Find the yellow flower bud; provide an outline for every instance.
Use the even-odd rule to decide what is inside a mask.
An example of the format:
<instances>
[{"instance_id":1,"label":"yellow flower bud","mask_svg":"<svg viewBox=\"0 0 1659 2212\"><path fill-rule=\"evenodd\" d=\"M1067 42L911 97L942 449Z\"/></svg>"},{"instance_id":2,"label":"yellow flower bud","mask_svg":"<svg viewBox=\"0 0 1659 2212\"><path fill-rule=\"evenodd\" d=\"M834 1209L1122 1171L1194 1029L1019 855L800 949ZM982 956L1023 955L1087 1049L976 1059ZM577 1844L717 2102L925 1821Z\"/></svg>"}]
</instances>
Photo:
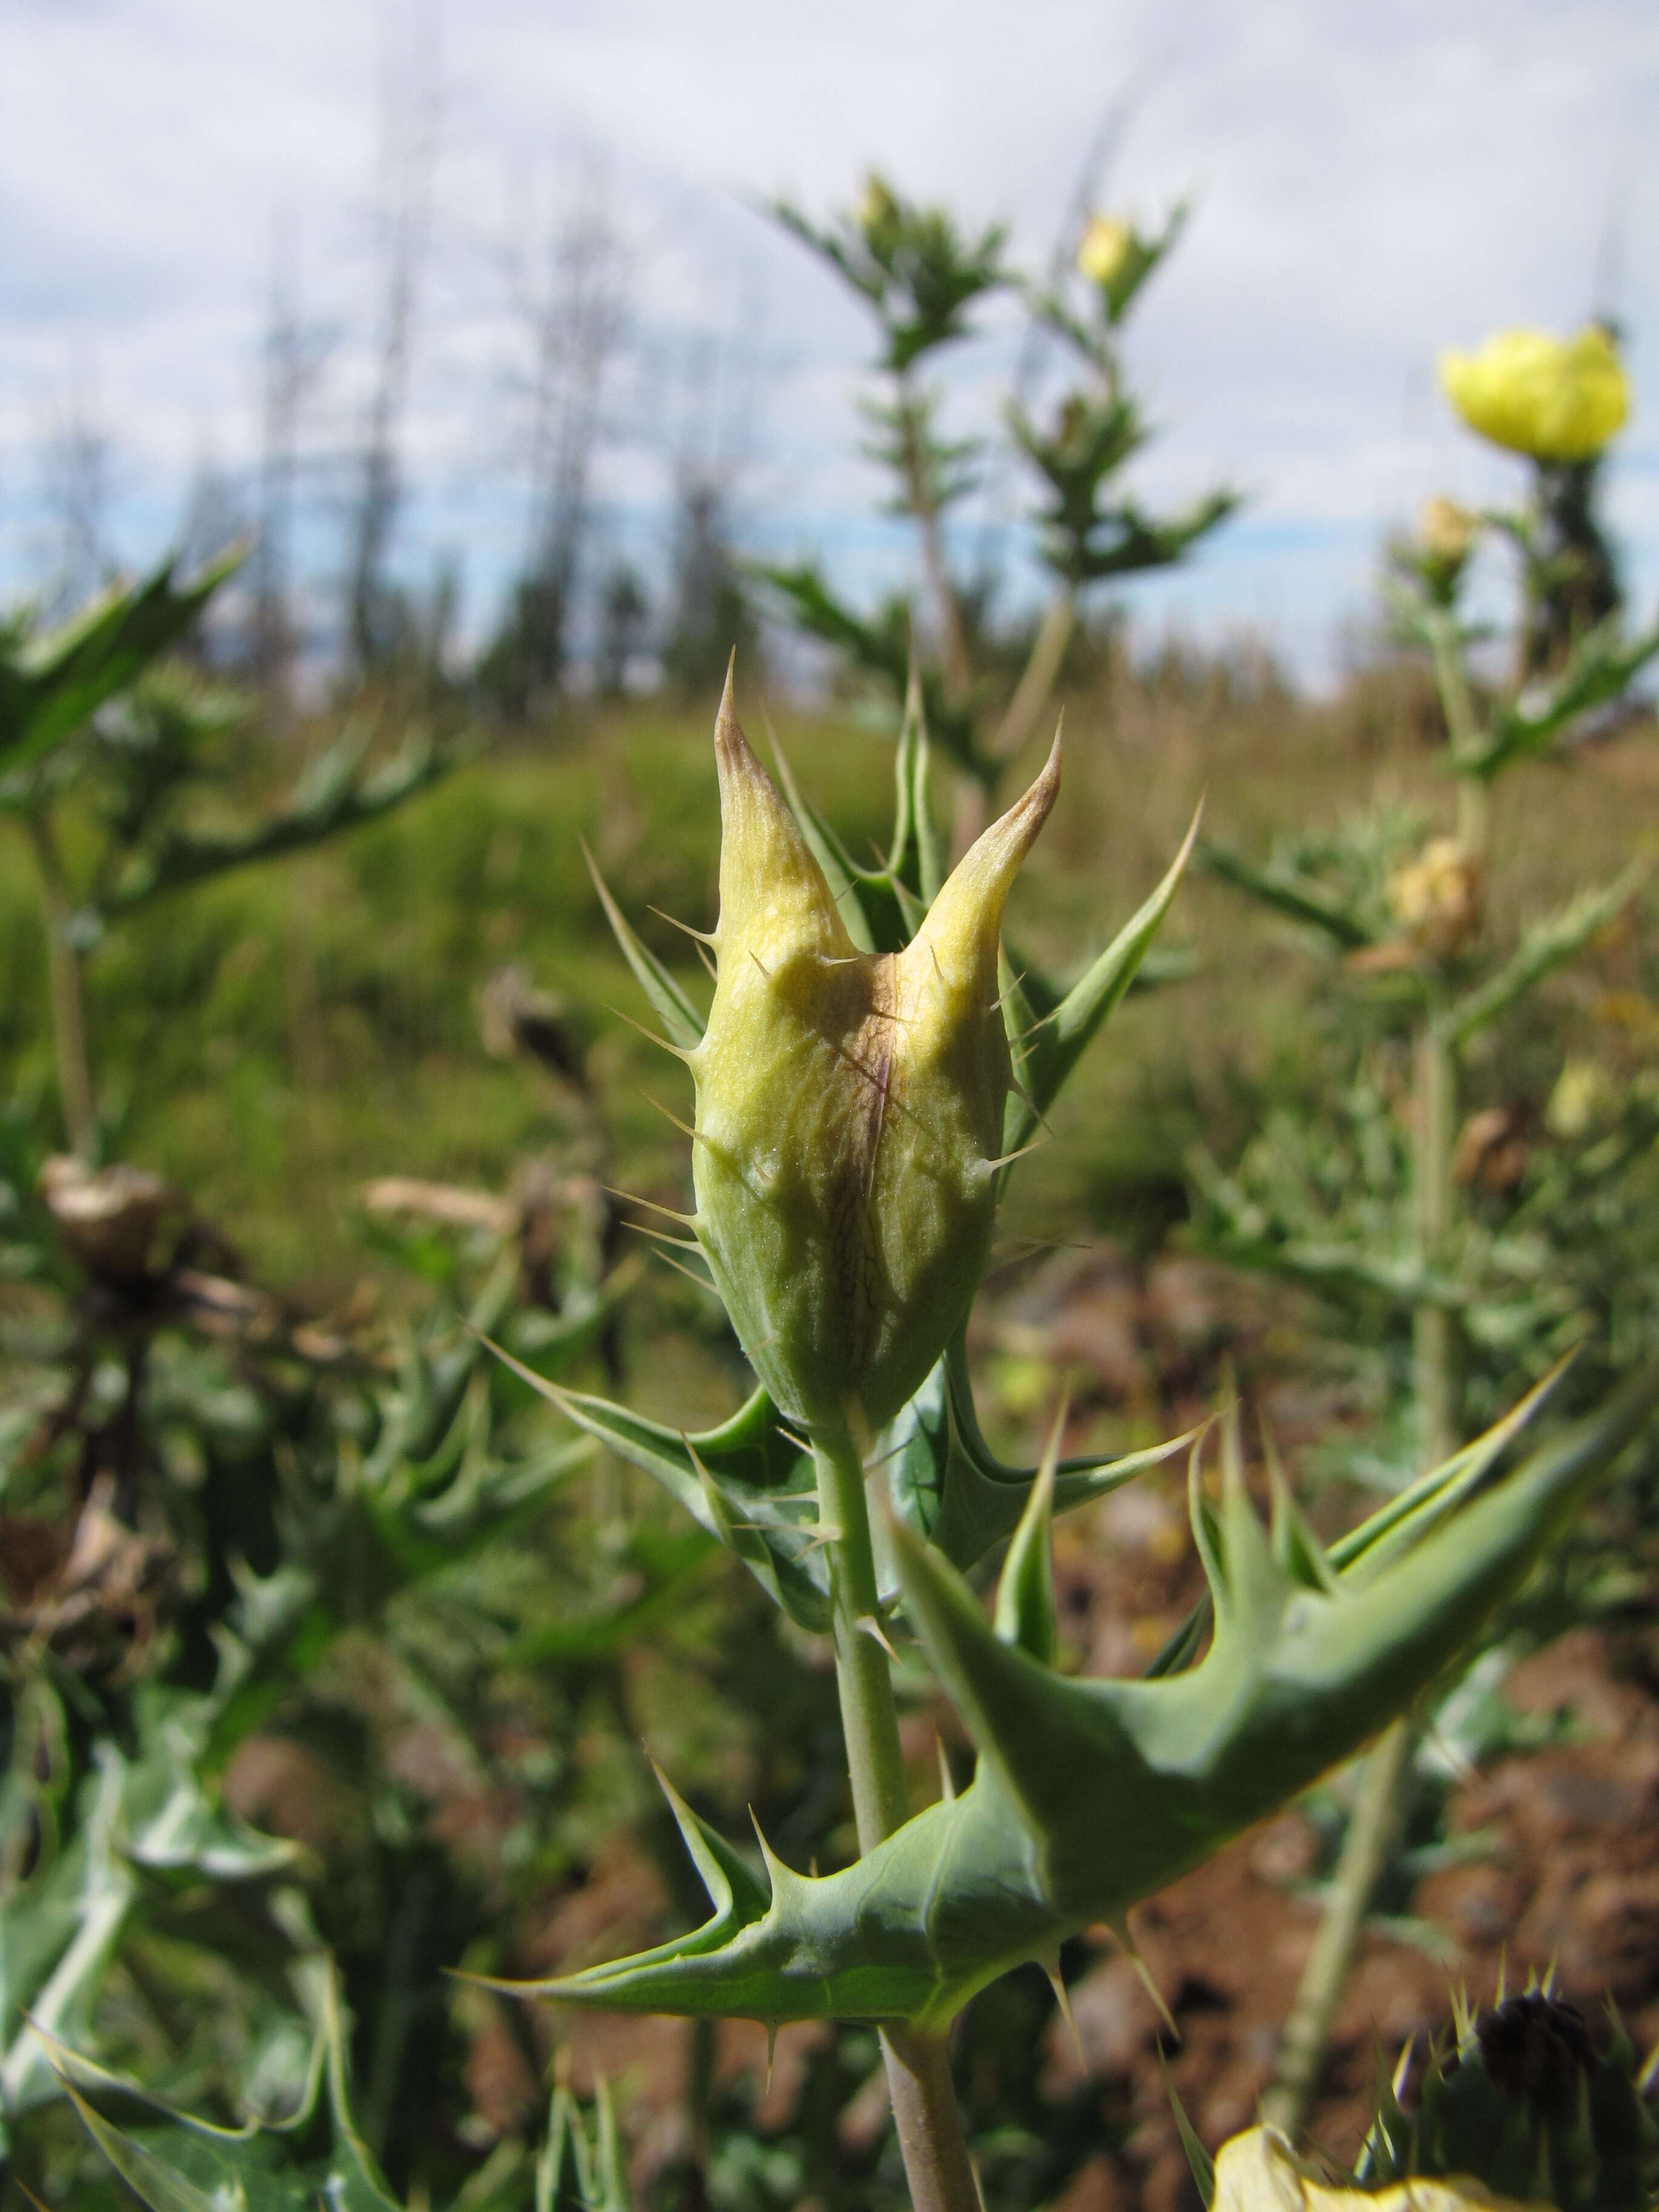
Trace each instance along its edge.
<instances>
[{"instance_id":1,"label":"yellow flower bud","mask_svg":"<svg viewBox=\"0 0 1659 2212\"><path fill-rule=\"evenodd\" d=\"M1422 554L1430 561L1451 571L1461 568L1472 550L1479 525L1478 518L1449 497L1437 495L1425 502L1419 516L1419 543Z\"/></svg>"},{"instance_id":2,"label":"yellow flower bud","mask_svg":"<svg viewBox=\"0 0 1659 2212\"><path fill-rule=\"evenodd\" d=\"M1606 331L1593 325L1565 341L1535 330L1498 332L1472 356L1447 351L1438 363L1441 382L1454 407L1471 428L1495 444L1548 463L1582 462L1598 454L1628 418L1629 387L1614 344Z\"/></svg>"},{"instance_id":3,"label":"yellow flower bud","mask_svg":"<svg viewBox=\"0 0 1659 2212\"><path fill-rule=\"evenodd\" d=\"M981 836L941 889L914 941L900 954L866 955L849 939L821 869L735 720L729 684L715 731L722 821L717 986L703 1042L688 1056L697 1088L694 1171L699 1240L745 1352L780 1407L811 1431L841 1431L859 1414L873 1427L888 1421L918 1389L965 1314L987 1263L995 1206L997 1161L1012 1073L995 980L1002 905L1020 863L1047 817L1059 786L1059 744L1026 796Z\"/></svg>"},{"instance_id":4,"label":"yellow flower bud","mask_svg":"<svg viewBox=\"0 0 1659 2212\"><path fill-rule=\"evenodd\" d=\"M1097 212L1091 215L1078 250L1077 264L1081 274L1109 291L1127 266L1134 244L1133 227L1121 218Z\"/></svg>"},{"instance_id":5,"label":"yellow flower bud","mask_svg":"<svg viewBox=\"0 0 1659 2212\"><path fill-rule=\"evenodd\" d=\"M1397 921L1418 945L1438 958L1450 958L1464 950L1480 931L1484 912L1484 878L1479 861L1455 836L1431 839L1418 859L1398 870L1388 883L1389 902Z\"/></svg>"},{"instance_id":6,"label":"yellow flower bud","mask_svg":"<svg viewBox=\"0 0 1659 2212\"><path fill-rule=\"evenodd\" d=\"M1620 1103L1620 1089L1610 1073L1594 1059L1568 1059L1563 1067L1546 1107L1545 1123L1551 1134L1567 1142L1581 1139L1615 1115Z\"/></svg>"},{"instance_id":7,"label":"yellow flower bud","mask_svg":"<svg viewBox=\"0 0 1659 2212\"><path fill-rule=\"evenodd\" d=\"M890 232L899 221L899 210L895 196L884 179L878 173L871 172L866 178L854 212L854 222L867 239Z\"/></svg>"}]
</instances>

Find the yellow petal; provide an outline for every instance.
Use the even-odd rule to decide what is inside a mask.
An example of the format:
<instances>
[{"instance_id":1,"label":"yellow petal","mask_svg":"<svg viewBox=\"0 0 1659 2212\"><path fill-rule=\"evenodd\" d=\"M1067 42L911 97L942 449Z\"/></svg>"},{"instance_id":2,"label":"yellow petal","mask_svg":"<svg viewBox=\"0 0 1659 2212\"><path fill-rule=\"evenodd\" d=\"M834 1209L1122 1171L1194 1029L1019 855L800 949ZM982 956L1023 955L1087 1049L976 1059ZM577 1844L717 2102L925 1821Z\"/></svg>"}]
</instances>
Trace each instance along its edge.
<instances>
[{"instance_id":1,"label":"yellow petal","mask_svg":"<svg viewBox=\"0 0 1659 2212\"><path fill-rule=\"evenodd\" d=\"M1565 341L1539 331L1514 330L1496 333L1474 354L1446 353L1441 356L1439 376L1449 400L1469 426L1493 443L1543 461L1569 463L1587 460L1600 453L1628 418L1629 388L1616 348L1606 331L1593 325Z\"/></svg>"}]
</instances>

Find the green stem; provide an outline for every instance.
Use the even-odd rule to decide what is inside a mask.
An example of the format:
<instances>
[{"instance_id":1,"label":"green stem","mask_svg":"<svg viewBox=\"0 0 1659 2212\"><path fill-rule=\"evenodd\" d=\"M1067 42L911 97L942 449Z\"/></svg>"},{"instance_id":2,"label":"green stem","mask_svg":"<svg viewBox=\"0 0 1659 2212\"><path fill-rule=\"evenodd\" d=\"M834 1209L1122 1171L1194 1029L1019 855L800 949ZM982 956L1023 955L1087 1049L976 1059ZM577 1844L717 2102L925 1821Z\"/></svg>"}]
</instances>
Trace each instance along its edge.
<instances>
[{"instance_id":1,"label":"green stem","mask_svg":"<svg viewBox=\"0 0 1659 2212\"><path fill-rule=\"evenodd\" d=\"M1077 602L1075 591L1068 584L1059 590L1046 609L1029 660L991 746L992 755L1000 761L1012 758L1024 743L1054 687L1076 623Z\"/></svg>"},{"instance_id":2,"label":"green stem","mask_svg":"<svg viewBox=\"0 0 1659 2212\"><path fill-rule=\"evenodd\" d=\"M908 1791L888 1656L878 1638L879 1600L862 1461L849 1437L814 1438L821 1526L830 1530L832 1618L838 1689L860 1852L868 1853L908 1817ZM981 2212L981 2203L955 2096L946 2041L896 2024L883 2027L881 2039L895 2121L915 2212Z\"/></svg>"},{"instance_id":3,"label":"green stem","mask_svg":"<svg viewBox=\"0 0 1659 2212\"><path fill-rule=\"evenodd\" d=\"M1263 2118L1294 2137L1303 2123L1320 2076L1334 2016L1377 1884L1395 1855L1403 1827L1417 1730L1413 1722L1402 1718L1390 1725L1363 1765L1356 1799L1325 1910L1280 2042L1274 2077L1262 2100Z\"/></svg>"},{"instance_id":4,"label":"green stem","mask_svg":"<svg viewBox=\"0 0 1659 2212\"><path fill-rule=\"evenodd\" d=\"M832 1613L838 1690L860 1853L868 1853L908 1817L908 1791L887 1653L878 1639L879 1603L863 1465L849 1438L829 1444L815 1440L820 1525L835 1532L828 1546L832 1577Z\"/></svg>"},{"instance_id":5,"label":"green stem","mask_svg":"<svg viewBox=\"0 0 1659 2212\"><path fill-rule=\"evenodd\" d=\"M1384 1734L1364 1765L1334 1881L1280 2045L1274 2077L1263 2103L1264 2117L1292 2136L1303 2121L1321 2075L1332 2024L1377 1886L1392 1862L1404 1826L1419 1729L1403 1718ZM1425 1272L1444 1273L1455 1198L1453 1156L1456 1109L1455 1054L1430 1012L1419 1031L1415 1045L1413 1190L1418 1256ZM1425 1302L1413 1310L1414 1382L1422 1466L1430 1469L1449 1459L1462 1440L1457 1354L1453 1316L1444 1307Z\"/></svg>"},{"instance_id":6,"label":"green stem","mask_svg":"<svg viewBox=\"0 0 1659 2212\"><path fill-rule=\"evenodd\" d=\"M926 406L908 371L899 375L897 406L906 493L920 530L924 570L939 628L946 692L955 703L966 700L972 688L972 672L969 660L961 611L945 556L940 516L927 446Z\"/></svg>"},{"instance_id":7,"label":"green stem","mask_svg":"<svg viewBox=\"0 0 1659 2212\"><path fill-rule=\"evenodd\" d=\"M23 817L40 881L47 938L49 995L60 1097L69 1144L79 1160L90 1167L97 1150L97 1121L87 1043L79 956L71 939L72 898L49 820L44 812L32 811Z\"/></svg>"},{"instance_id":8,"label":"green stem","mask_svg":"<svg viewBox=\"0 0 1659 2212\"><path fill-rule=\"evenodd\" d=\"M1444 1273L1454 1200L1453 1162L1456 1109L1456 1073L1453 1048L1431 1018L1421 1027L1416 1042L1414 1080L1414 1192L1419 1259L1425 1272ZM1456 1449L1462 1438L1454 1316L1446 1307L1425 1302L1413 1315L1415 1381L1422 1464L1425 1469L1439 1465Z\"/></svg>"}]
</instances>

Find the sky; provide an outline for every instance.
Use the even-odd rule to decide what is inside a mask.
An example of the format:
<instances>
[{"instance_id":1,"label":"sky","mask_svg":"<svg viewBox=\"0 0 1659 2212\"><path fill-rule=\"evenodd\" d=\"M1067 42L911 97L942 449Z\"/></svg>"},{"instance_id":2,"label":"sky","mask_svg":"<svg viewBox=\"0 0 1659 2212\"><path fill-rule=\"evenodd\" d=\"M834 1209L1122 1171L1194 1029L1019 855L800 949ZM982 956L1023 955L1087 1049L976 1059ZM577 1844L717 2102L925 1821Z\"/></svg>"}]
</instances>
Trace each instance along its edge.
<instances>
[{"instance_id":1,"label":"sky","mask_svg":"<svg viewBox=\"0 0 1659 2212\"><path fill-rule=\"evenodd\" d=\"M279 10L201 0L0 0L0 593L37 587L53 545L42 492L66 423L91 425L108 441L108 549L131 564L157 556L179 531L188 485L207 467L246 481L258 455L259 344L278 245L326 349L307 413L303 556L319 593L340 570L343 470L362 404L374 298L374 212L391 87L432 82L441 96L428 256L417 305L396 563L412 580L457 565L470 631L483 628L526 542L509 251L599 175L628 250L631 341L610 386L597 492L611 543L660 568L672 471L712 409L732 451L736 518L749 547L777 557L817 554L853 598L905 582L915 565L905 532L872 519L880 485L858 453L871 333L857 304L757 205L780 191L819 214L848 204L870 165L971 222L1004 222L1028 266L1044 263L1103 119L1117 117L1103 202L1148 220L1190 195L1190 228L1138 309L1128 347L1132 375L1159 434L1133 476L1149 505L1235 484L1246 505L1188 568L1128 590L1140 635L1259 635L1314 683L1328 677L1373 611L1380 540L1436 490L1476 501L1515 497L1522 471L1457 427L1434 385L1436 354L1514 323L1568 330L1601 307L1626 327L1636 411L1610 468L1609 503L1638 601L1659 593L1659 10L1644 0L1409 0L1334 8L1325 0L853 0L815 9L722 0L286 0ZM950 420L994 429L1014 355L1006 311L955 361ZM991 496L1016 547L1026 489L1012 469L994 475ZM725 400L701 399L696 362L725 364ZM1035 587L1016 557L1012 593Z\"/></svg>"}]
</instances>

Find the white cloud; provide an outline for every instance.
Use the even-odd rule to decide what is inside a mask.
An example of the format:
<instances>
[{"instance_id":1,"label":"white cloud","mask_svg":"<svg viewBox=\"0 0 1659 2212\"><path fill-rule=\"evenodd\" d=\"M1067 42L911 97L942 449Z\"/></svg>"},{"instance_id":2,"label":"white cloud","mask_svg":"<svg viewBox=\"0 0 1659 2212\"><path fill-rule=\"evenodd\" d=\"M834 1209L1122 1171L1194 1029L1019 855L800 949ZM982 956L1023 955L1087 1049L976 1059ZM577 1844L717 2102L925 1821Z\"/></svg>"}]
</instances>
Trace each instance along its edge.
<instances>
[{"instance_id":1,"label":"white cloud","mask_svg":"<svg viewBox=\"0 0 1659 2212\"><path fill-rule=\"evenodd\" d=\"M818 208L843 200L866 161L980 219L1006 217L1028 257L1042 255L1100 116L1127 88L1135 104L1113 187L1149 213L1191 187L1200 202L1187 240L1147 296L1132 351L1163 435L1143 469L1148 492L1185 494L1223 477L1252 490L1251 518L1153 599L1210 625L1272 618L1299 654L1366 594L1377 533L1433 486L1491 494L1508 471L1454 428L1431 386L1435 351L1509 321L1573 324L1589 310L1610 191L1620 196L1629 248L1615 304L1631 328L1638 410L1615 496L1645 590L1659 586L1659 15L1643 0L1454 0L1334 10L1318 0L1195 0L1180 11L1145 0L852 0L817 11L751 0L472 0L441 27L447 113L434 267L413 404L410 461L422 489L405 538L468 529L474 576L489 580L517 549L512 503L500 483L502 321L489 256L519 179L550 178L583 147L605 152L640 248L641 318L660 332L730 323L746 287L763 287L772 360L751 491L776 542L816 535L867 563L869 472L850 459L864 329L831 281L744 207L744 198L785 189ZM297 0L274 12L189 0L1 0L0 185L6 274L0 305L0 556L13 583L26 550L30 454L48 409L71 386L97 392L152 531L198 455L246 456L256 435L256 349L274 218L297 233L313 310L343 327L324 437L344 432L368 317L369 218L380 82L404 21L393 9ZM616 495L641 500L660 476L661 435L617 463ZM1000 358L994 342L966 365L965 400Z\"/></svg>"}]
</instances>

